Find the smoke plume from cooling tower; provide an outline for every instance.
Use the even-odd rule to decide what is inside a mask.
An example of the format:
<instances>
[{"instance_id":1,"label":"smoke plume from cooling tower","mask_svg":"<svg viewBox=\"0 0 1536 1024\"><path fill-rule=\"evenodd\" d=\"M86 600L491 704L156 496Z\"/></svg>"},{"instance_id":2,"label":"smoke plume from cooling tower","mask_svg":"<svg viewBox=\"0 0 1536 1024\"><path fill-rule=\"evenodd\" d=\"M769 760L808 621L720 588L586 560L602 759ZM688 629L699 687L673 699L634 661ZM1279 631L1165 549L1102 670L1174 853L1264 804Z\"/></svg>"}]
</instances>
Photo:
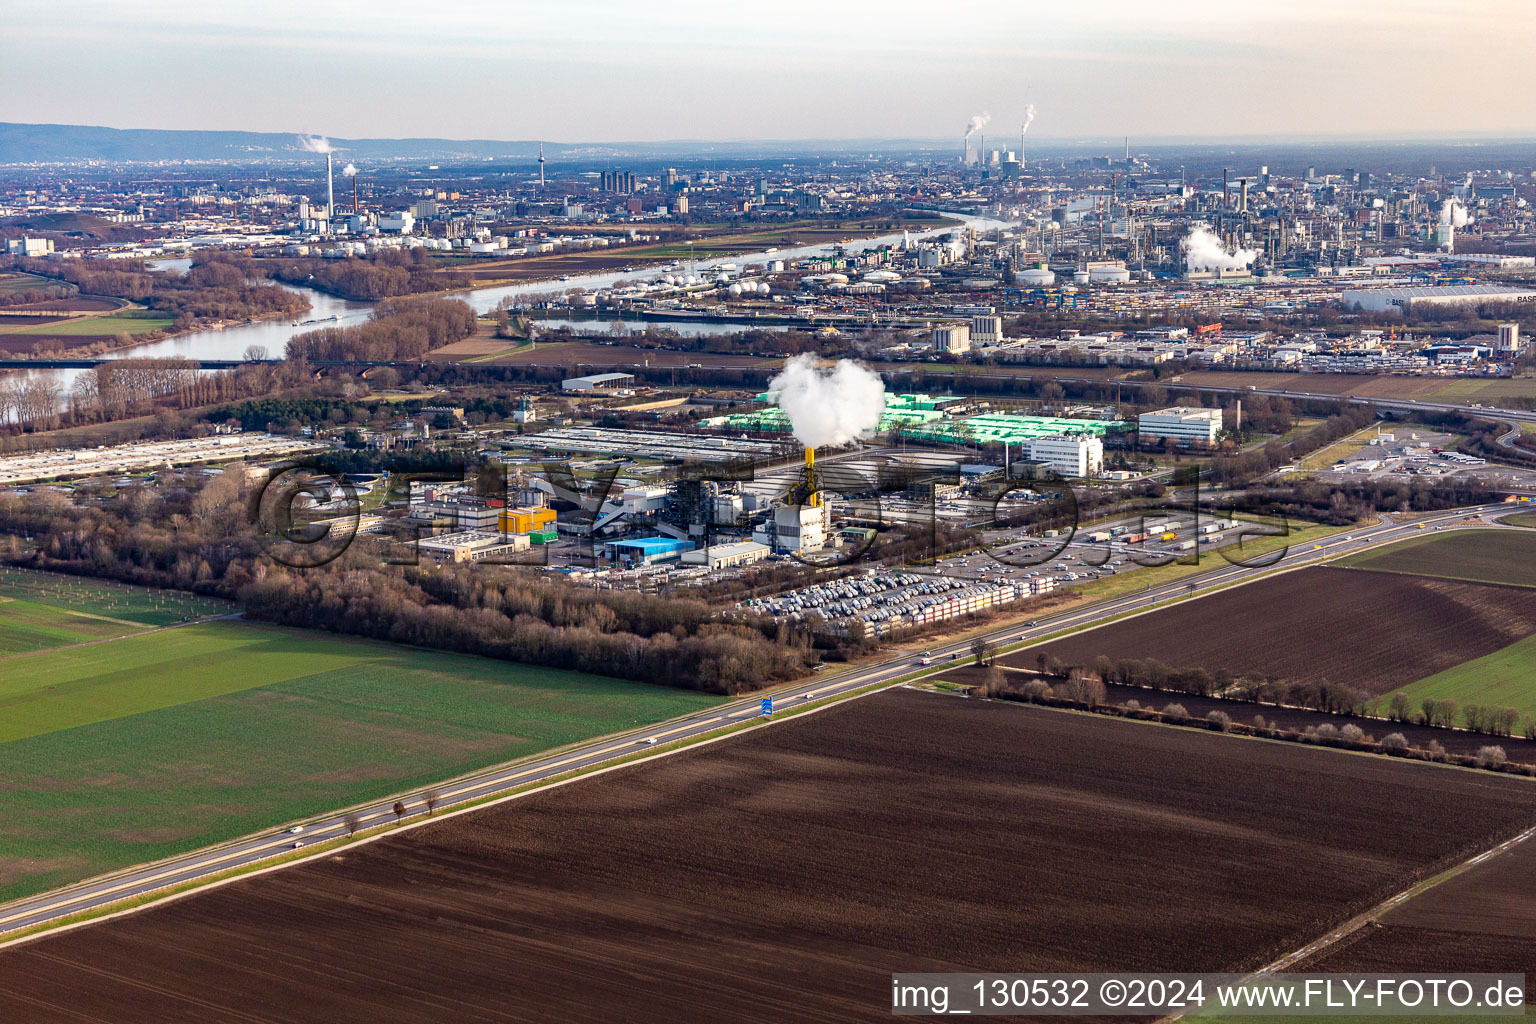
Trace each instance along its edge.
<instances>
[{"instance_id":1,"label":"smoke plume from cooling tower","mask_svg":"<svg viewBox=\"0 0 1536 1024\"><path fill-rule=\"evenodd\" d=\"M769 384L769 390L778 392L778 404L790 420L794 436L808 448L845 444L861 434L877 429L885 405L885 387L880 377L862 364L849 360L838 360L831 368L820 369L816 355L804 353L790 359Z\"/></svg>"},{"instance_id":2,"label":"smoke plume from cooling tower","mask_svg":"<svg viewBox=\"0 0 1536 1024\"><path fill-rule=\"evenodd\" d=\"M319 154L331 153L334 148L326 137L318 135L302 135L298 137L301 144L307 151Z\"/></svg>"},{"instance_id":3,"label":"smoke plume from cooling tower","mask_svg":"<svg viewBox=\"0 0 1536 1024\"><path fill-rule=\"evenodd\" d=\"M1030 126L1036 115L1036 108L1034 104L1029 104L1026 109L1025 117L1020 129L1021 137L1026 134Z\"/></svg>"},{"instance_id":4,"label":"smoke plume from cooling tower","mask_svg":"<svg viewBox=\"0 0 1536 1024\"><path fill-rule=\"evenodd\" d=\"M1185 255L1186 269L1192 271L1208 271L1246 269L1258 255L1257 250L1239 248L1229 254L1218 238L1207 227L1197 226L1180 243Z\"/></svg>"},{"instance_id":5,"label":"smoke plume from cooling tower","mask_svg":"<svg viewBox=\"0 0 1536 1024\"><path fill-rule=\"evenodd\" d=\"M983 130L991 120L990 114L984 113L972 116L968 122L964 135L967 138Z\"/></svg>"},{"instance_id":6,"label":"smoke plume from cooling tower","mask_svg":"<svg viewBox=\"0 0 1536 1024\"><path fill-rule=\"evenodd\" d=\"M1459 201L1453 198L1448 198L1443 204L1440 211L1440 224L1445 225L1459 227L1466 225L1470 219L1466 209Z\"/></svg>"}]
</instances>

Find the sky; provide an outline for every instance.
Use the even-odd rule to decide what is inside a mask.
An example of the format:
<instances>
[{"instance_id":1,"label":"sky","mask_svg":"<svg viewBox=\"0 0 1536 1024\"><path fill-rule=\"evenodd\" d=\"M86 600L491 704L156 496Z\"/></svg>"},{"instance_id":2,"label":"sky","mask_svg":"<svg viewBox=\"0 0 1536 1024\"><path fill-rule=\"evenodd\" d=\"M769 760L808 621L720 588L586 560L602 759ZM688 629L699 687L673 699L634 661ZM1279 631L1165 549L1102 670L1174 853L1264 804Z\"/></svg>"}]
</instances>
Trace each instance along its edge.
<instances>
[{"instance_id":1,"label":"sky","mask_svg":"<svg viewBox=\"0 0 1536 1024\"><path fill-rule=\"evenodd\" d=\"M789 0L755 4L620 0L153 0L3 0L0 39L0 121L162 128L311 132L342 137L430 137L603 142L676 140L958 138L973 115L991 115L985 135L1014 140L1028 104L1039 110L1029 134L1046 138L1131 137L1135 140L1272 136L1536 136L1536 60L1532 0L1143 0L948 2Z\"/></svg>"}]
</instances>

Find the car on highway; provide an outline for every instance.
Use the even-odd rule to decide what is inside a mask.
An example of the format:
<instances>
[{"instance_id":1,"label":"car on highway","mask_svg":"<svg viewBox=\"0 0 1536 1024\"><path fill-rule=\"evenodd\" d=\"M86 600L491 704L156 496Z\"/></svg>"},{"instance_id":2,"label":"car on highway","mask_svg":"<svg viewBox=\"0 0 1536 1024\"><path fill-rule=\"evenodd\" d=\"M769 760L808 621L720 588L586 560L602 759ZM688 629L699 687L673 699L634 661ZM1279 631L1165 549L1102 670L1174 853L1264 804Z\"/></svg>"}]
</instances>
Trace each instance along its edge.
<instances>
[{"instance_id":1,"label":"car on highway","mask_svg":"<svg viewBox=\"0 0 1536 1024\"><path fill-rule=\"evenodd\" d=\"M930 653L924 652L917 661L917 664L924 666L932 664L932 657Z\"/></svg>"},{"instance_id":2,"label":"car on highway","mask_svg":"<svg viewBox=\"0 0 1536 1024\"><path fill-rule=\"evenodd\" d=\"M299 840L291 843L291 848L296 849L301 848L305 846L305 842L303 840Z\"/></svg>"},{"instance_id":3,"label":"car on highway","mask_svg":"<svg viewBox=\"0 0 1536 1024\"><path fill-rule=\"evenodd\" d=\"M655 745L659 740L655 737L647 737L640 741L640 745Z\"/></svg>"},{"instance_id":4,"label":"car on highway","mask_svg":"<svg viewBox=\"0 0 1536 1024\"><path fill-rule=\"evenodd\" d=\"M296 825L291 828L287 830L291 834L297 834L303 832L304 828L304 825Z\"/></svg>"}]
</instances>

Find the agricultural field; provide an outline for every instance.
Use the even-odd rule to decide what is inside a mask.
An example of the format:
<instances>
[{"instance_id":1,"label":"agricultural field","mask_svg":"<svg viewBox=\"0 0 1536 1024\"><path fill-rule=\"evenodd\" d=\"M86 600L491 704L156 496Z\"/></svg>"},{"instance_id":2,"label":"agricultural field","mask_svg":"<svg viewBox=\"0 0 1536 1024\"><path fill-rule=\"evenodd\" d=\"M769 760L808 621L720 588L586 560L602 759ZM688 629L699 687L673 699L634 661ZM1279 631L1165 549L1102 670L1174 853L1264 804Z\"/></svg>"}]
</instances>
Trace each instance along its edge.
<instances>
[{"instance_id":1,"label":"agricultural field","mask_svg":"<svg viewBox=\"0 0 1536 1024\"><path fill-rule=\"evenodd\" d=\"M239 1019L269 1021L615 1020L886 1021L892 970L1193 971L1250 968L1310 942L1334 924L1536 822L1536 785L1513 778L1024 707L895 690L440 822L131 915L0 951L0 1018L33 1022Z\"/></svg>"},{"instance_id":2,"label":"agricultural field","mask_svg":"<svg viewBox=\"0 0 1536 1024\"><path fill-rule=\"evenodd\" d=\"M1516 708L1529 720L1536 721L1536 637L1528 637L1490 654L1462 663L1401 688L1416 709L1424 698L1455 700L1461 708L1472 705Z\"/></svg>"},{"instance_id":3,"label":"agricultural field","mask_svg":"<svg viewBox=\"0 0 1536 1024\"><path fill-rule=\"evenodd\" d=\"M1477 529L1442 533L1428 532L1424 536L1346 557L1341 564L1361 569L1536 588L1536 534L1515 530L1497 530Z\"/></svg>"},{"instance_id":4,"label":"agricultural field","mask_svg":"<svg viewBox=\"0 0 1536 1024\"><path fill-rule=\"evenodd\" d=\"M33 291L55 286L62 284L59 280L18 271L0 272L0 293L9 293Z\"/></svg>"},{"instance_id":5,"label":"agricultural field","mask_svg":"<svg viewBox=\"0 0 1536 1024\"><path fill-rule=\"evenodd\" d=\"M1529 509L1500 517L1499 522L1504 524L1536 529L1536 510Z\"/></svg>"},{"instance_id":6,"label":"agricultural field","mask_svg":"<svg viewBox=\"0 0 1536 1024\"><path fill-rule=\"evenodd\" d=\"M304 631L219 620L86 645L0 658L0 779L4 780L6 814L0 817L0 901L409 788L582 739L673 717L719 701L708 695Z\"/></svg>"},{"instance_id":7,"label":"agricultural field","mask_svg":"<svg viewBox=\"0 0 1536 1024\"><path fill-rule=\"evenodd\" d=\"M17 335L24 334L41 334L50 337L111 337L124 333L134 335L159 330L166 330L173 326L173 318L153 315L138 316L121 314L119 315L89 316L72 319L50 325L37 331L25 331L7 330L4 323L0 321L0 333Z\"/></svg>"},{"instance_id":8,"label":"agricultural field","mask_svg":"<svg viewBox=\"0 0 1536 1024\"><path fill-rule=\"evenodd\" d=\"M1443 971L1527 974L1527 1002L1536 1000L1536 870L1536 841L1528 840L1396 906L1346 940L1297 966L1295 970L1317 972L1434 972Z\"/></svg>"},{"instance_id":9,"label":"agricultural field","mask_svg":"<svg viewBox=\"0 0 1536 1024\"><path fill-rule=\"evenodd\" d=\"M1297 682L1344 682L1380 694L1500 650L1536 632L1536 591L1349 568L1315 567L1285 573L1087 631L1005 657L1007 664L1033 668L1040 650L1068 664L1083 664L1102 654L1114 658L1155 659L1177 668L1224 669L1236 675L1270 676Z\"/></svg>"},{"instance_id":10,"label":"agricultural field","mask_svg":"<svg viewBox=\"0 0 1536 1024\"><path fill-rule=\"evenodd\" d=\"M38 572L0 567L0 657L127 635L175 623L228 614L235 608L226 602L173 591L157 590Z\"/></svg>"}]
</instances>

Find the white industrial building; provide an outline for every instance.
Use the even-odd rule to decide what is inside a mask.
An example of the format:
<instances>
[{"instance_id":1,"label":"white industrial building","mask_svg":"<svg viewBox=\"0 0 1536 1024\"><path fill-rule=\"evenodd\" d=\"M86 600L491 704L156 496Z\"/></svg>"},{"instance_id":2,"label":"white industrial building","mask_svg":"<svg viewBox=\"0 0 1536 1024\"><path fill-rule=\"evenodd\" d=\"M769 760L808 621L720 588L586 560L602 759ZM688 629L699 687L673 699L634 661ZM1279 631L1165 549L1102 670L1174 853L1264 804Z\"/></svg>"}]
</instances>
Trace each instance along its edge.
<instances>
[{"instance_id":1,"label":"white industrial building","mask_svg":"<svg viewBox=\"0 0 1536 1024\"><path fill-rule=\"evenodd\" d=\"M681 557L682 563L706 566L711 569L727 568L762 561L772 550L765 544L752 541L741 541L733 543L711 545L707 548L684 552Z\"/></svg>"},{"instance_id":2,"label":"white industrial building","mask_svg":"<svg viewBox=\"0 0 1536 1024\"><path fill-rule=\"evenodd\" d=\"M992 346L1001 343L1003 336L1002 317L994 315L989 316L977 316L972 319L970 335L970 342L977 346Z\"/></svg>"},{"instance_id":3,"label":"white industrial building","mask_svg":"<svg viewBox=\"0 0 1536 1024\"><path fill-rule=\"evenodd\" d=\"M562 389L568 391L577 391L624 388L633 384L635 377L631 374L614 372L591 375L563 380Z\"/></svg>"},{"instance_id":4,"label":"white industrial building","mask_svg":"<svg viewBox=\"0 0 1536 1024\"><path fill-rule=\"evenodd\" d=\"M1218 409L1175 407L1141 414L1138 418L1138 431L1142 442L1158 442L1170 438L1183 445L1213 445L1223 426L1222 410Z\"/></svg>"},{"instance_id":5,"label":"white industrial building","mask_svg":"<svg viewBox=\"0 0 1536 1024\"><path fill-rule=\"evenodd\" d=\"M494 558L500 558L531 548L531 538L526 534L505 534L478 532L460 532L417 541L419 552L437 562L471 562Z\"/></svg>"},{"instance_id":6,"label":"white industrial building","mask_svg":"<svg viewBox=\"0 0 1536 1024\"><path fill-rule=\"evenodd\" d=\"M55 250L54 240L47 238L33 238L25 237L5 240L5 250L7 254L34 258L52 254Z\"/></svg>"},{"instance_id":7,"label":"white industrial building","mask_svg":"<svg viewBox=\"0 0 1536 1024\"><path fill-rule=\"evenodd\" d=\"M1103 443L1100 437L1089 435L1066 435L1054 437L1045 437L1026 440L1021 443L1026 458L1046 464L1049 469L1064 477L1082 478L1099 475L1103 469Z\"/></svg>"},{"instance_id":8,"label":"white industrial building","mask_svg":"<svg viewBox=\"0 0 1536 1024\"><path fill-rule=\"evenodd\" d=\"M1491 285L1450 285L1442 286L1347 289L1341 295L1341 305L1365 312L1393 312L1408 313L1427 308L1473 307L1488 302L1512 302L1524 304L1536 302L1536 289L1506 287Z\"/></svg>"},{"instance_id":9,"label":"white industrial building","mask_svg":"<svg viewBox=\"0 0 1536 1024\"><path fill-rule=\"evenodd\" d=\"M828 504L808 505L786 506L775 509L772 522L758 527L754 534L753 540L781 551L805 553L821 550L827 546L831 528L831 508Z\"/></svg>"},{"instance_id":10,"label":"white industrial building","mask_svg":"<svg viewBox=\"0 0 1536 1024\"><path fill-rule=\"evenodd\" d=\"M407 235L412 233L416 218L410 211L402 211L396 214L386 215L379 218L377 226L380 231Z\"/></svg>"},{"instance_id":11,"label":"white industrial building","mask_svg":"<svg viewBox=\"0 0 1536 1024\"><path fill-rule=\"evenodd\" d=\"M971 344L972 325L967 323L934 326L931 336L932 347L937 351L955 353L963 353L969 351Z\"/></svg>"}]
</instances>

